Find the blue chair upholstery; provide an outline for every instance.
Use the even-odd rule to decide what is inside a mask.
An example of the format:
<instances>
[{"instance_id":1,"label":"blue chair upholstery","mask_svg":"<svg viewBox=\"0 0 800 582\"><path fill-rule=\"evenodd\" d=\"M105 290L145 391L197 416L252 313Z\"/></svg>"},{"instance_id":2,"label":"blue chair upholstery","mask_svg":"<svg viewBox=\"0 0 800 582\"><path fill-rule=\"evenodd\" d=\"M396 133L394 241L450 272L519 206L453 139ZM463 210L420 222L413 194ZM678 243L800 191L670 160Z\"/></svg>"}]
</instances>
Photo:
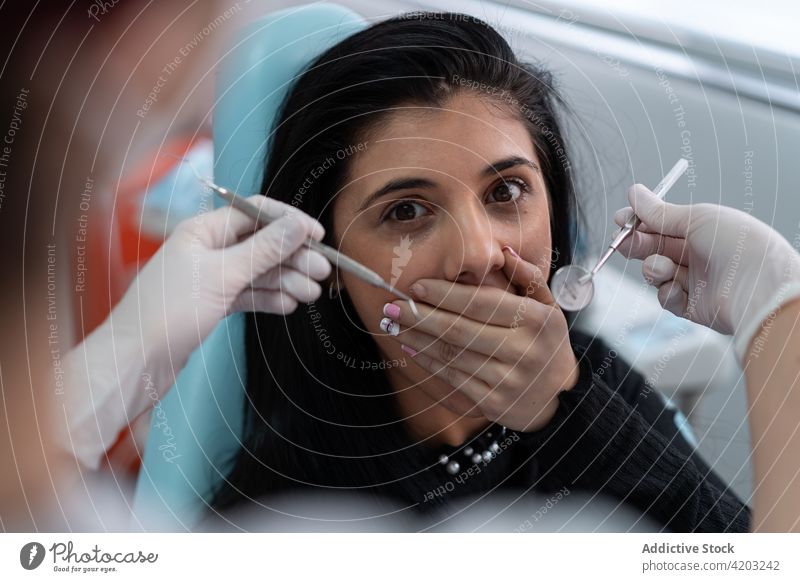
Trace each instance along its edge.
<instances>
[{"instance_id":1,"label":"blue chair upholstery","mask_svg":"<svg viewBox=\"0 0 800 582\"><path fill-rule=\"evenodd\" d=\"M237 314L224 319L193 354L164 399L156 404L135 493L133 527L149 530L181 530L193 528L208 510L207 503L214 488L230 470L232 457L239 448L242 426L245 383L244 350L244 315ZM354 12L334 4L315 4L275 12L255 21L241 30L220 60L216 102L213 125L215 181L244 194L259 191L268 140L280 104L297 76L311 60L329 47L366 26L366 22Z\"/></svg>"}]
</instances>

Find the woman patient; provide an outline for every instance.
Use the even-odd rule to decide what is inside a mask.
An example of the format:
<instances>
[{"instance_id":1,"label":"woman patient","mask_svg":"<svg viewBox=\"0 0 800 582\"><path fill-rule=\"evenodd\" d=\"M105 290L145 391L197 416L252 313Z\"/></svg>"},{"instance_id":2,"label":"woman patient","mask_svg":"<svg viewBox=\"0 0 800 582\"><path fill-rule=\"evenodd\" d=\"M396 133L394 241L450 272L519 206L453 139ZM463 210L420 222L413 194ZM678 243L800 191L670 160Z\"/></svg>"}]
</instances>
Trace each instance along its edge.
<instances>
[{"instance_id":1,"label":"woman patient","mask_svg":"<svg viewBox=\"0 0 800 582\"><path fill-rule=\"evenodd\" d=\"M570 262L577 229L573 174L557 116L560 102L549 73L519 61L502 37L488 25L465 15L437 14L435 18L394 19L375 25L341 42L316 59L296 82L283 105L273 132L262 191L317 218L326 227L326 240L414 297L422 317L414 319L407 304L335 268L323 297L286 316L248 313L246 326L247 400L243 443L232 470L213 500L216 510L287 489L350 490L390 499L421 513L445 511L451 501L507 488L544 492L557 490L603 492L638 508L666 529L681 531L747 531L751 512L696 454L676 428L672 413L635 372L601 341L571 329L570 320L554 302L546 284L552 272Z\"/></svg>"}]
</instances>

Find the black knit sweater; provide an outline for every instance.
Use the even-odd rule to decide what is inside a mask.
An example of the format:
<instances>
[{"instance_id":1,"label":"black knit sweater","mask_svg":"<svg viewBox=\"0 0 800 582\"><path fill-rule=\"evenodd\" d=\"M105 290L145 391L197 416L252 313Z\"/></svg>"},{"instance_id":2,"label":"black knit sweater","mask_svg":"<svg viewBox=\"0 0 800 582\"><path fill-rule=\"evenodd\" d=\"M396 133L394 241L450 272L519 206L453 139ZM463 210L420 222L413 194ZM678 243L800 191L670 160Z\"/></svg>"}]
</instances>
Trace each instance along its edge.
<instances>
[{"instance_id":1,"label":"black knit sweater","mask_svg":"<svg viewBox=\"0 0 800 582\"><path fill-rule=\"evenodd\" d=\"M668 530L679 532L748 532L750 520L750 510L706 464L680 431L674 420L675 411L667 407L662 397L647 386L643 378L602 341L577 332L571 332L571 342L580 366L580 377L575 387L558 395L559 405L555 416L544 429L531 433L509 432L516 440L507 447L513 454L502 451L490 464L483 464L479 474L463 479L464 471L471 464L463 453L465 449L478 448L486 442L486 431L475 440L460 447L441 446L439 453L462 461L462 479L455 481L450 494L457 495L484 492L510 486L552 491L564 488L571 491L599 492L616 498L640 510ZM447 485L445 467L440 466L441 477ZM433 502L429 493L421 504Z\"/></svg>"},{"instance_id":2,"label":"black knit sweater","mask_svg":"<svg viewBox=\"0 0 800 582\"><path fill-rule=\"evenodd\" d=\"M572 330L569 336L581 370L575 387L558 395L559 405L553 419L541 430L529 433L507 431L501 435L501 427L494 424L459 446L443 445L432 447L415 441L398 428L395 441L364 436L358 444L342 437L337 443L345 453L380 441L391 453L378 450L365 458L310 454L306 448L299 449L303 455L290 457L291 445L281 438L268 445L280 448L286 458L299 459L281 468L288 476L275 485L266 469L248 480L252 489L245 492L248 500L292 490L317 495L343 491L379 501L392 500L392 510L385 515L425 519L409 527L436 523L451 515L453 507L471 496L474 503L501 491L548 493L561 490L603 494L619 500L648 516L664 529L679 532L743 532L749 529L750 511L700 457L675 424L675 413L658 393L648 387L643 378L601 340ZM249 504L237 512L259 526L272 523L281 528L287 513L271 509L273 502ZM495 453L486 461L474 456L488 450L493 441ZM321 443L312 439L303 444L315 451ZM399 524L392 522L386 528L393 532ZM370 518L370 526L380 520Z\"/></svg>"}]
</instances>

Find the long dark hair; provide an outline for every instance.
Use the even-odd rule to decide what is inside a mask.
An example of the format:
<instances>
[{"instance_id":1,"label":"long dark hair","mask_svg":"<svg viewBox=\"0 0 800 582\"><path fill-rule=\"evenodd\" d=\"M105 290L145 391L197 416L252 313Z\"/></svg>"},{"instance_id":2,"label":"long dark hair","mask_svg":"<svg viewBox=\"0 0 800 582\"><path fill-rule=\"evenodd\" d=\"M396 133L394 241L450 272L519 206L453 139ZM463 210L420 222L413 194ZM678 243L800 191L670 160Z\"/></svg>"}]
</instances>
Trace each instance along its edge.
<instances>
[{"instance_id":1,"label":"long dark hair","mask_svg":"<svg viewBox=\"0 0 800 582\"><path fill-rule=\"evenodd\" d=\"M319 220L326 227L326 243L333 244L332 201L348 177L348 161L338 161L312 180L306 180L327 160L357 143L398 105L441 106L466 85L489 88L526 123L538 155L551 199L552 269L571 262L575 229L575 197L570 165L557 114L563 104L548 72L533 64L521 63L501 35L485 22L463 14L417 13L377 23L332 47L309 65L285 99L272 132L262 192L295 206ZM247 394L243 443L228 477L215 494L213 507L226 508L244 497L252 498L289 487L355 488L416 501L438 484L426 482L424 467L436 462L406 432L376 346L362 325L346 293L332 300L324 294L312 304L302 305L288 317L249 312L246 323Z\"/></svg>"}]
</instances>

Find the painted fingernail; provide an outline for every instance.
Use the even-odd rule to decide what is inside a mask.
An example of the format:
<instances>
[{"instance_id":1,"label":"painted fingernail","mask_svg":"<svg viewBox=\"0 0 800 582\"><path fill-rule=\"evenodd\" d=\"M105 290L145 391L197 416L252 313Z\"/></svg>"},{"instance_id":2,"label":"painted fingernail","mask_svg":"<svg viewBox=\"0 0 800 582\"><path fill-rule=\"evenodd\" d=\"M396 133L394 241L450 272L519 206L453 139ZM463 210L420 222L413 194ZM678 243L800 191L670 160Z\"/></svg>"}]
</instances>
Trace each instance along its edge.
<instances>
[{"instance_id":1,"label":"painted fingernail","mask_svg":"<svg viewBox=\"0 0 800 582\"><path fill-rule=\"evenodd\" d=\"M503 246L501 250L508 250L510 254L514 257L518 259L521 258L518 254L518 253L513 250L510 246L506 245L504 246Z\"/></svg>"},{"instance_id":2,"label":"painted fingernail","mask_svg":"<svg viewBox=\"0 0 800 582\"><path fill-rule=\"evenodd\" d=\"M423 298L426 292L425 288L419 283L414 283L410 288L411 293L418 298Z\"/></svg>"},{"instance_id":3,"label":"painted fingernail","mask_svg":"<svg viewBox=\"0 0 800 582\"><path fill-rule=\"evenodd\" d=\"M406 344L401 344L401 349L406 353L412 357L416 355L418 352L409 346L405 345Z\"/></svg>"},{"instance_id":4,"label":"painted fingernail","mask_svg":"<svg viewBox=\"0 0 800 582\"><path fill-rule=\"evenodd\" d=\"M383 314L390 318L395 319L399 318L401 313L400 307L392 303L386 303L383 308Z\"/></svg>"},{"instance_id":5,"label":"painted fingernail","mask_svg":"<svg viewBox=\"0 0 800 582\"><path fill-rule=\"evenodd\" d=\"M400 328L399 324L395 321L389 318L383 318L380 323L380 328L385 332L393 336L398 336Z\"/></svg>"}]
</instances>

